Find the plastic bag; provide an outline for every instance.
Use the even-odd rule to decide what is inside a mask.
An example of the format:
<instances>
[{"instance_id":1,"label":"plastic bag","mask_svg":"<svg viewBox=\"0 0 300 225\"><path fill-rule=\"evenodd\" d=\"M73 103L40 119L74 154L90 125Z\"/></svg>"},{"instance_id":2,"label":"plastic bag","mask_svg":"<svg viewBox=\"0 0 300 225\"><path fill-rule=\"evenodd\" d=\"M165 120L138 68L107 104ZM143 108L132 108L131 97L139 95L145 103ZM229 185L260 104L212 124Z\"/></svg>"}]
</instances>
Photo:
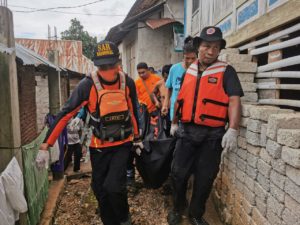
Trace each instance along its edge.
<instances>
[{"instance_id":1,"label":"plastic bag","mask_svg":"<svg viewBox=\"0 0 300 225\"><path fill-rule=\"evenodd\" d=\"M53 146L54 147L50 147L49 152L50 150L50 162L51 164L56 162L59 161L60 151L58 141L56 141Z\"/></svg>"}]
</instances>

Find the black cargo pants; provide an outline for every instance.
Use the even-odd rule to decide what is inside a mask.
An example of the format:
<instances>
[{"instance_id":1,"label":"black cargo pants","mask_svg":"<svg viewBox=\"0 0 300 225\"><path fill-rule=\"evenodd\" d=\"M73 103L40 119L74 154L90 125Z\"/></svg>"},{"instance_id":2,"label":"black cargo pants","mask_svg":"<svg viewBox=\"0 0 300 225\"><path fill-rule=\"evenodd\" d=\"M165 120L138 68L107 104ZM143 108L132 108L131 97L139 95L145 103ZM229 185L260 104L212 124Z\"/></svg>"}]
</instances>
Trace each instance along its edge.
<instances>
[{"instance_id":1,"label":"black cargo pants","mask_svg":"<svg viewBox=\"0 0 300 225\"><path fill-rule=\"evenodd\" d=\"M213 138L209 138L207 135L197 135L197 132L192 134L193 138L188 138L189 134L185 133L177 139L171 171L171 177L173 189L174 210L182 214L187 205L186 195L188 178L193 174L194 176L193 188L191 200L189 208L189 216L200 219L203 215L205 211L205 205L211 191L214 180L216 177L219 170L219 166L221 159L222 148L221 144L223 129ZM208 131L208 134L213 132Z\"/></svg>"},{"instance_id":2,"label":"black cargo pants","mask_svg":"<svg viewBox=\"0 0 300 225\"><path fill-rule=\"evenodd\" d=\"M104 225L120 225L120 223L128 220L129 214L129 209L127 196L126 183L126 171L128 156L132 146L131 142L126 144L100 149L90 148L90 154L92 169L92 187L95 195L98 201L99 206L100 210L100 216L102 221Z\"/></svg>"}]
</instances>

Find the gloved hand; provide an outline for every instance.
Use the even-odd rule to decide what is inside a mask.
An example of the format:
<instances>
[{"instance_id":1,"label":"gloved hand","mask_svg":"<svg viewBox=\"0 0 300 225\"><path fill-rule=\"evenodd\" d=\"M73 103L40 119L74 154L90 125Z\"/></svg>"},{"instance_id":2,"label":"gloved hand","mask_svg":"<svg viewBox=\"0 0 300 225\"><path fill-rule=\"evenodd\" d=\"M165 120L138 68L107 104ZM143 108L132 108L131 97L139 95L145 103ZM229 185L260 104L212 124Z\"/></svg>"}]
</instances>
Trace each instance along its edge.
<instances>
[{"instance_id":1,"label":"gloved hand","mask_svg":"<svg viewBox=\"0 0 300 225\"><path fill-rule=\"evenodd\" d=\"M139 156L140 156L142 151L144 148L144 146L142 140L138 139L139 140L133 141L133 146L135 149L136 154Z\"/></svg>"},{"instance_id":2,"label":"gloved hand","mask_svg":"<svg viewBox=\"0 0 300 225\"><path fill-rule=\"evenodd\" d=\"M224 151L231 150L231 151L237 148L237 143L238 131L234 129L230 128L229 128L224 135L222 139L222 143L221 143L224 150Z\"/></svg>"},{"instance_id":3,"label":"gloved hand","mask_svg":"<svg viewBox=\"0 0 300 225\"><path fill-rule=\"evenodd\" d=\"M36 164L38 168L39 169L44 169L42 168L48 169L49 165L49 151L47 150L41 150L41 148L38 152L37 156L35 162L36 160Z\"/></svg>"},{"instance_id":4,"label":"gloved hand","mask_svg":"<svg viewBox=\"0 0 300 225\"><path fill-rule=\"evenodd\" d=\"M70 126L74 128L77 127L80 122L81 119L77 117L75 118L70 122Z\"/></svg>"},{"instance_id":5,"label":"gloved hand","mask_svg":"<svg viewBox=\"0 0 300 225\"><path fill-rule=\"evenodd\" d=\"M174 136L176 132L178 129L179 128L177 123L173 123L171 124L170 135L173 136Z\"/></svg>"}]
</instances>

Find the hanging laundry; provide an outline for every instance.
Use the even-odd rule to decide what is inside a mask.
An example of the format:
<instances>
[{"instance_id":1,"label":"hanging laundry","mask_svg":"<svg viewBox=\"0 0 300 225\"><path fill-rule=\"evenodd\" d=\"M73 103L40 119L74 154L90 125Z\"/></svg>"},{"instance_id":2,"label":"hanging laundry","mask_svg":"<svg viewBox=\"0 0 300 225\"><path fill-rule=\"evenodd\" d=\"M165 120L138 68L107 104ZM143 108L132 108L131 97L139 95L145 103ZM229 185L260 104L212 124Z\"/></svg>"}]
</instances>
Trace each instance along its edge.
<instances>
[{"instance_id":1,"label":"hanging laundry","mask_svg":"<svg viewBox=\"0 0 300 225\"><path fill-rule=\"evenodd\" d=\"M4 186L2 180L2 176L0 176L0 217L1 225L14 225L16 220L15 217L14 211L8 202L8 201L6 197Z\"/></svg>"}]
</instances>

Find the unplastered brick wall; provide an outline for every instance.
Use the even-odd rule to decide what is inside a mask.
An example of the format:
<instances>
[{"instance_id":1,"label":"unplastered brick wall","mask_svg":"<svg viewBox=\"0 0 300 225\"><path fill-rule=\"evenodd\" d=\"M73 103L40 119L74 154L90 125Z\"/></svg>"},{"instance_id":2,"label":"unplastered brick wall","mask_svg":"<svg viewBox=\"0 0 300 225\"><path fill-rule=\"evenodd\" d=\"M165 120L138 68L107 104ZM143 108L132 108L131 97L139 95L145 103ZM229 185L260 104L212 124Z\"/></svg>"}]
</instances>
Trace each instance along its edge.
<instances>
[{"instance_id":1,"label":"unplastered brick wall","mask_svg":"<svg viewBox=\"0 0 300 225\"><path fill-rule=\"evenodd\" d=\"M213 196L218 209L221 216L227 224L238 225L280 225L300 225L300 116L300 112L294 112L293 110L283 109L273 106L265 106L259 105L243 104L242 117L238 139L238 147L236 150L223 154L223 160L219 174L214 186Z\"/></svg>"},{"instance_id":2,"label":"unplastered brick wall","mask_svg":"<svg viewBox=\"0 0 300 225\"><path fill-rule=\"evenodd\" d=\"M223 50L222 51L219 57L219 60L224 61L233 66L235 69L237 73L243 89L245 95L242 97L242 101L245 102L257 102L258 98L258 94L256 92L256 88L257 90L256 84L254 81L255 74L257 70L257 63L251 62L253 56L244 54L239 54L239 50L231 48Z\"/></svg>"},{"instance_id":3,"label":"unplastered brick wall","mask_svg":"<svg viewBox=\"0 0 300 225\"><path fill-rule=\"evenodd\" d=\"M23 145L29 143L35 139L37 135L37 125L36 120L37 116L36 109L35 95L36 97L35 88L35 68L32 66L23 66L18 64L17 70L18 80L19 107L20 115L21 137L21 144Z\"/></svg>"}]
</instances>

